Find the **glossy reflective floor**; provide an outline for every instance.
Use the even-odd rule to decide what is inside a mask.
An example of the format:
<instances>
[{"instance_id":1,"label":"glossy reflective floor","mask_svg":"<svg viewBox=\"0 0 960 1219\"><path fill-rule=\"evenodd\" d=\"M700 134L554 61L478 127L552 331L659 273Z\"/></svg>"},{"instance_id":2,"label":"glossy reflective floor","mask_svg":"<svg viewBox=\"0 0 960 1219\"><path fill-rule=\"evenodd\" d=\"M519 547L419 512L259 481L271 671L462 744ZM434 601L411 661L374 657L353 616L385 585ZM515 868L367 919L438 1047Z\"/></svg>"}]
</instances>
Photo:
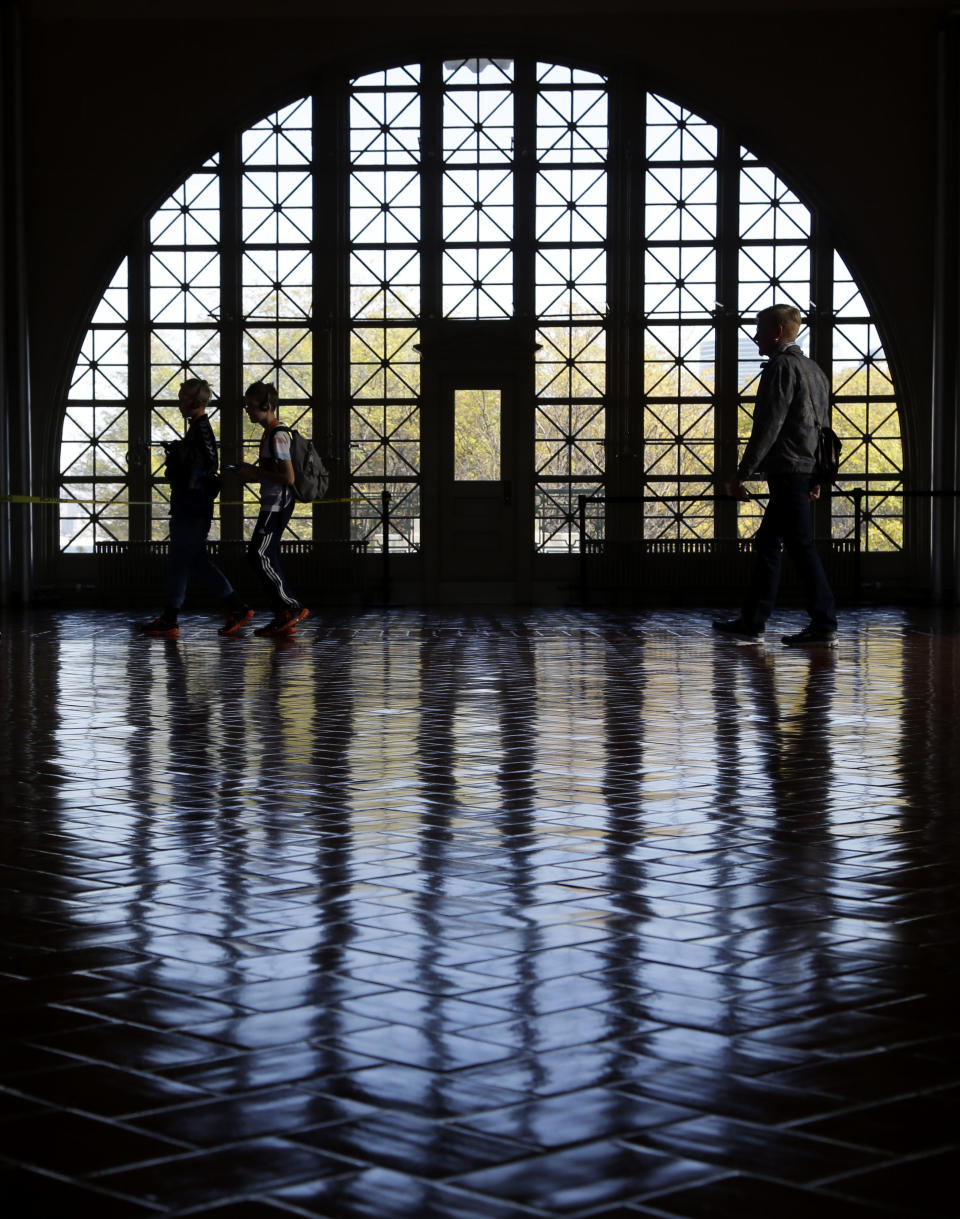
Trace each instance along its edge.
<instances>
[{"instance_id":1,"label":"glossy reflective floor","mask_svg":"<svg viewBox=\"0 0 960 1219\"><path fill-rule=\"evenodd\" d=\"M460 614L395 610L311 621L292 642L218 639L213 619L187 616L178 642L138 639L119 614L36 614L5 621L2 640L2 992L1 1191L16 1215L177 1215L496 1219L518 1216L771 1216L777 1219L956 1214L957 1012L960 619L877 610L846 615L840 649L803 654L712 639L708 615L549 611Z\"/></svg>"}]
</instances>

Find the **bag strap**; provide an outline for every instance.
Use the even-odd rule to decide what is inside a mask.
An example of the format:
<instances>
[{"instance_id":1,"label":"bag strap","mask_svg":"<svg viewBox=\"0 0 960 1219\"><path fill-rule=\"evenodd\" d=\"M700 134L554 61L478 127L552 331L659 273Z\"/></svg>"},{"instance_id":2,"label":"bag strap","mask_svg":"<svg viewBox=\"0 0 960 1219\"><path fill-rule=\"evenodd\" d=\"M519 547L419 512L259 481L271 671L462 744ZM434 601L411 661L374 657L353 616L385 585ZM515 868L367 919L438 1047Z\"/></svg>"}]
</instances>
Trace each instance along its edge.
<instances>
[{"instance_id":1,"label":"bag strap","mask_svg":"<svg viewBox=\"0 0 960 1219\"><path fill-rule=\"evenodd\" d=\"M275 426L271 428L267 434L268 446L272 460L277 461L274 440L275 434L281 430L291 434L292 430L288 425L278 422Z\"/></svg>"}]
</instances>

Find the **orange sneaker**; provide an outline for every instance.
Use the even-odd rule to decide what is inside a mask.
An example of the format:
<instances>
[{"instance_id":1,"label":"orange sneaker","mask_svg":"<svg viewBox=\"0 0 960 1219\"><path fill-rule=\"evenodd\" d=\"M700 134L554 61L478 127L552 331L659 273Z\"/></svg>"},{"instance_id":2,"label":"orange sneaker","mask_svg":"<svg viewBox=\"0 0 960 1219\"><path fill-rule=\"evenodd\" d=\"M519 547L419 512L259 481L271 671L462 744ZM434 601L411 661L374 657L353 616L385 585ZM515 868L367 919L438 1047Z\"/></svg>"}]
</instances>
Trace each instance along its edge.
<instances>
[{"instance_id":1,"label":"orange sneaker","mask_svg":"<svg viewBox=\"0 0 960 1219\"><path fill-rule=\"evenodd\" d=\"M229 636L238 633L244 625L250 621L254 615L254 611L248 607L244 607L241 609L235 610L231 610L224 625L218 631L219 636Z\"/></svg>"},{"instance_id":2,"label":"orange sneaker","mask_svg":"<svg viewBox=\"0 0 960 1219\"><path fill-rule=\"evenodd\" d=\"M263 637L274 637L295 634L298 623L309 616L309 609L304 607L298 611L284 610L279 613L266 625L255 630L253 634Z\"/></svg>"},{"instance_id":3,"label":"orange sneaker","mask_svg":"<svg viewBox=\"0 0 960 1219\"><path fill-rule=\"evenodd\" d=\"M141 633L160 638L176 638L179 634L179 627L177 623L166 619L162 615L149 622L141 624L137 628Z\"/></svg>"}]
</instances>

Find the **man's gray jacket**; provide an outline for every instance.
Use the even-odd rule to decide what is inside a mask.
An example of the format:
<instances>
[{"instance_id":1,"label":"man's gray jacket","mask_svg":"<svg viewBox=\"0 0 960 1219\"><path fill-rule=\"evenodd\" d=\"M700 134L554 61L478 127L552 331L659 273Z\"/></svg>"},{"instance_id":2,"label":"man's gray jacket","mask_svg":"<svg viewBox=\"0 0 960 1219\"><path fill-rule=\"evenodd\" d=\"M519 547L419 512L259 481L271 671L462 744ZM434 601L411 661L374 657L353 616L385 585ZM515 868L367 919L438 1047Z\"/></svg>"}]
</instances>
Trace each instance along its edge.
<instances>
[{"instance_id":1,"label":"man's gray jacket","mask_svg":"<svg viewBox=\"0 0 960 1219\"><path fill-rule=\"evenodd\" d=\"M780 346L770 357L761 374L757 394L751 435L737 470L738 481L744 482L761 472L767 476L789 473L812 473L815 467L815 454L817 443L817 420L824 425L829 423L829 382L821 368L805 356L797 344Z\"/></svg>"}]
</instances>

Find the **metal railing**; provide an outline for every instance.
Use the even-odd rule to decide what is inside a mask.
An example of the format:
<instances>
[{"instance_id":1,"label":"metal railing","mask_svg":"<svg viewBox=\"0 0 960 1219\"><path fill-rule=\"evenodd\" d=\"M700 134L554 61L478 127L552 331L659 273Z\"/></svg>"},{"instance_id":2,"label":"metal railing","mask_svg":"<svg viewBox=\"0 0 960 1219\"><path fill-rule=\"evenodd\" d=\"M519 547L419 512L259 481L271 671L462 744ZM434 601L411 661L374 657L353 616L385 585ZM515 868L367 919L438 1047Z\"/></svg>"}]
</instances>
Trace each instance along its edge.
<instances>
[{"instance_id":1,"label":"metal railing","mask_svg":"<svg viewBox=\"0 0 960 1219\"><path fill-rule=\"evenodd\" d=\"M892 490L857 487L833 493L840 497L852 500L853 508L852 538L817 538L818 543L836 545L852 542L853 584L855 597L860 597L862 590L863 525L869 521L869 501L871 497L909 499L960 499L960 490L942 489L920 490ZM764 501L770 497L765 493L759 493L745 502L727 494L677 496L625 495L578 496L578 515L581 601L586 599L588 580L587 562L591 552L591 541L587 532L587 505L593 503L625 505L699 503L738 503ZM745 543L749 547L749 539L714 538L709 541Z\"/></svg>"}]
</instances>

